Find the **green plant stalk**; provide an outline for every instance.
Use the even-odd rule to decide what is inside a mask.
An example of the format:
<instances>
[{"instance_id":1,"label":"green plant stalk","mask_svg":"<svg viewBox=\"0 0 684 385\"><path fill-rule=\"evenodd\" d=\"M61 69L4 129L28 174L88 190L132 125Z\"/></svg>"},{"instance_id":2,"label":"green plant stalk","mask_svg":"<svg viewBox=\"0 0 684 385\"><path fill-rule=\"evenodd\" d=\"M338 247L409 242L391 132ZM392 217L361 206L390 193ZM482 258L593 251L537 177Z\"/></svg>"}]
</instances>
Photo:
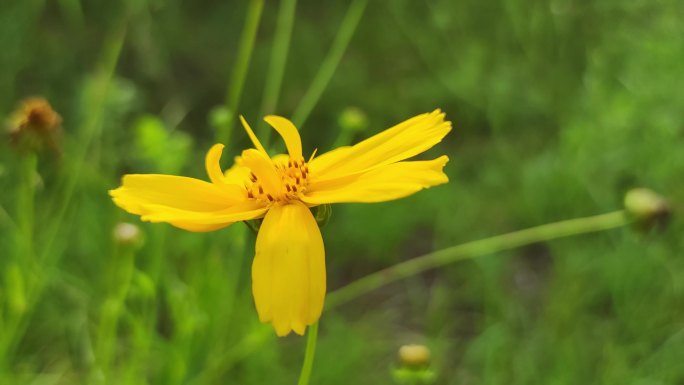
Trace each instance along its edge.
<instances>
[{"instance_id":1,"label":"green plant stalk","mask_svg":"<svg viewBox=\"0 0 684 385\"><path fill-rule=\"evenodd\" d=\"M20 261L29 261L33 255L33 241L35 213L35 180L37 169L37 156L35 152L30 152L21 156L20 162L22 183L18 191L17 201L18 205L18 217L17 221L18 227L18 252L16 256Z\"/></svg>"},{"instance_id":2,"label":"green plant stalk","mask_svg":"<svg viewBox=\"0 0 684 385\"><path fill-rule=\"evenodd\" d=\"M230 145L230 137L233 125L235 120L251 58L264 4L264 0L251 0L247 8L246 20L241 34L241 38L236 59L227 89L226 104L229 113L229 117L225 123L217 128L216 137L216 142Z\"/></svg>"},{"instance_id":3,"label":"green plant stalk","mask_svg":"<svg viewBox=\"0 0 684 385\"><path fill-rule=\"evenodd\" d=\"M24 333L33 309L33 305L40 297L46 284L51 280L43 274L49 271L51 265L59 254L55 252L54 243L62 227L82 173L88 151L96 136L100 134L104 103L123 45L126 34L127 18L124 17L112 30L105 41L99 68L96 75L97 92L83 124L81 131L84 136L73 157L74 168L70 173L65 185L63 194L45 240L43 250L38 254L37 268L26 283L27 308L23 316L8 322L4 330L8 338L2 340L0 348L0 361L12 356L18 342Z\"/></svg>"},{"instance_id":4,"label":"green plant stalk","mask_svg":"<svg viewBox=\"0 0 684 385\"><path fill-rule=\"evenodd\" d=\"M308 328L306 348L305 355L299 378L298 385L308 385L310 378L314 360L317 340L318 328L318 322L316 322Z\"/></svg>"},{"instance_id":5,"label":"green plant stalk","mask_svg":"<svg viewBox=\"0 0 684 385\"><path fill-rule=\"evenodd\" d=\"M392 282L418 274L427 270L457 262L503 251L539 242L617 228L630 224L631 220L624 210L620 210L605 214L556 222L467 243L439 250L390 267L362 278L328 294L325 307L327 311ZM258 350L260 346L264 344L272 334L271 328L264 328L264 334L259 338L255 339L250 336L246 337L210 366L217 372L222 372L217 368L230 368L236 363Z\"/></svg>"},{"instance_id":6,"label":"green plant stalk","mask_svg":"<svg viewBox=\"0 0 684 385\"><path fill-rule=\"evenodd\" d=\"M7 304L7 313L0 332L0 361L3 368L8 365L8 359L11 359L11 352L16 343L16 338L14 334L29 309L29 288L31 276L30 272L35 270L36 266L34 249L35 197L35 178L38 159L36 153L31 151L21 155L19 160L20 182L16 191L16 197L17 213L16 226L13 230L15 245L14 251L11 255L13 261L6 266L4 273L5 287L2 288L5 293Z\"/></svg>"},{"instance_id":7,"label":"green plant stalk","mask_svg":"<svg viewBox=\"0 0 684 385\"><path fill-rule=\"evenodd\" d=\"M342 58L363 14L368 0L353 0L349 6L342 22L338 30L331 48L320 67L313 81L293 114L292 120L297 127L301 128L307 119L329 83L334 73Z\"/></svg>"},{"instance_id":8,"label":"green plant stalk","mask_svg":"<svg viewBox=\"0 0 684 385\"><path fill-rule=\"evenodd\" d=\"M415 275L425 271L441 267L452 263L495 253L535 243L571 236L601 231L625 226L631 222L625 210L621 210L605 214L556 222L463 244L436 251L395 265L369 275L353 282L329 294L326 300L326 310L338 306L395 281Z\"/></svg>"},{"instance_id":9,"label":"green plant stalk","mask_svg":"<svg viewBox=\"0 0 684 385\"><path fill-rule=\"evenodd\" d=\"M281 0L271 53L271 58L266 79L261 109L260 117L275 113L277 106L284 73L286 65L292 32L297 1L295 0ZM264 123L260 121L258 127L258 135L264 145L268 148L271 133L271 129Z\"/></svg>"},{"instance_id":10,"label":"green plant stalk","mask_svg":"<svg viewBox=\"0 0 684 385\"><path fill-rule=\"evenodd\" d=\"M102 305L95 349L97 362L95 376L102 374L107 380L112 378L111 363L116 352L118 323L125 305L125 302L133 275L135 268L135 246L131 245L117 245L112 257L111 278L107 297Z\"/></svg>"}]
</instances>

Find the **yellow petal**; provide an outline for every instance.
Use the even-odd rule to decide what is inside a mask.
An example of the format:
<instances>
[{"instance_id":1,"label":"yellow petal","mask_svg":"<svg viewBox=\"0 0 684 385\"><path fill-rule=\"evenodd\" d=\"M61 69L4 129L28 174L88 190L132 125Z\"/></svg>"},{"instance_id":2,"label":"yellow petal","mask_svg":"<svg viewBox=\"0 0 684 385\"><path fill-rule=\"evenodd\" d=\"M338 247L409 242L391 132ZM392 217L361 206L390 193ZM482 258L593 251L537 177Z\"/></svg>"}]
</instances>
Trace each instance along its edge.
<instances>
[{"instance_id":1,"label":"yellow petal","mask_svg":"<svg viewBox=\"0 0 684 385\"><path fill-rule=\"evenodd\" d=\"M294 201L288 204L272 206L263 221L256 240L256 251L252 269L252 289L260 322L271 322L278 336L288 335L293 329L297 334L303 335L306 327L319 320L323 307L326 285L324 247L320 231L313 216L307 207L302 202Z\"/></svg>"},{"instance_id":2,"label":"yellow petal","mask_svg":"<svg viewBox=\"0 0 684 385\"><path fill-rule=\"evenodd\" d=\"M291 159L298 160L302 159L302 148L301 139L298 130L290 120L279 116L269 115L263 119L276 130L280 134L284 141Z\"/></svg>"},{"instance_id":3,"label":"yellow petal","mask_svg":"<svg viewBox=\"0 0 684 385\"><path fill-rule=\"evenodd\" d=\"M281 179L271 159L265 154L253 149L249 149L242 152L242 164L250 169L257 178L259 183L262 183L265 189L272 192L281 191Z\"/></svg>"},{"instance_id":4,"label":"yellow petal","mask_svg":"<svg viewBox=\"0 0 684 385\"><path fill-rule=\"evenodd\" d=\"M205 232L214 231L228 226L232 224L233 222L223 224L211 225L194 224L194 223L179 221L181 222L170 222L170 224L174 226L187 231L196 232Z\"/></svg>"},{"instance_id":5,"label":"yellow petal","mask_svg":"<svg viewBox=\"0 0 684 385\"><path fill-rule=\"evenodd\" d=\"M118 205L130 213L141 215L145 213L145 206L151 204L176 208L185 210L206 212L220 210L244 199L244 197L237 190L233 193L222 189L213 184L197 179L178 176L154 174L130 174L123 177L121 187L111 191L110 194Z\"/></svg>"},{"instance_id":6,"label":"yellow petal","mask_svg":"<svg viewBox=\"0 0 684 385\"><path fill-rule=\"evenodd\" d=\"M445 115L439 109L432 112L419 115L386 130L351 147L344 147L337 149L313 159L309 164L311 172L311 177L317 180L326 180L363 172L409 158L425 151L441 141L444 136L451 130L451 123L444 120Z\"/></svg>"},{"instance_id":7,"label":"yellow petal","mask_svg":"<svg viewBox=\"0 0 684 385\"><path fill-rule=\"evenodd\" d=\"M230 206L221 210L208 212L191 211L162 206L152 205L146 206L149 212L141 216L142 221L157 222L166 222L174 224L191 224L204 227L254 219L261 217L267 212L268 208L262 203L258 201L250 199Z\"/></svg>"},{"instance_id":8,"label":"yellow petal","mask_svg":"<svg viewBox=\"0 0 684 385\"><path fill-rule=\"evenodd\" d=\"M448 160L448 156L442 156L436 159L427 161L405 161L379 167L365 173L342 177L310 184L301 200L308 204L315 205L329 203L352 202L378 202L398 199L412 194L422 189L445 183L449 180L442 170Z\"/></svg>"},{"instance_id":9,"label":"yellow petal","mask_svg":"<svg viewBox=\"0 0 684 385\"><path fill-rule=\"evenodd\" d=\"M214 184L191 178L177 176L150 174L146 175L135 174L123 176L122 187L109 191L116 205L133 214L140 215L142 220L156 222L168 222L175 226L191 231L211 231L228 225L243 218L250 219L264 214L266 209L252 201L247 200L246 192L236 187L226 186L218 186Z\"/></svg>"},{"instance_id":10,"label":"yellow petal","mask_svg":"<svg viewBox=\"0 0 684 385\"><path fill-rule=\"evenodd\" d=\"M240 186L244 186L249 179L251 171L250 169L242 164L242 159L240 156L236 156L234 160L234 164L230 168L225 171L224 175L224 179L227 183L236 185Z\"/></svg>"},{"instance_id":11,"label":"yellow petal","mask_svg":"<svg viewBox=\"0 0 684 385\"><path fill-rule=\"evenodd\" d=\"M208 175L212 183L219 184L224 184L226 183L224 175L222 171L219 163L222 153L224 146L223 144L215 144L207 153L205 160L205 167Z\"/></svg>"},{"instance_id":12,"label":"yellow petal","mask_svg":"<svg viewBox=\"0 0 684 385\"><path fill-rule=\"evenodd\" d=\"M265 154L267 154L266 150L264 148L256 136L252 129L242 115L240 115L240 120L245 130L256 149Z\"/></svg>"}]
</instances>

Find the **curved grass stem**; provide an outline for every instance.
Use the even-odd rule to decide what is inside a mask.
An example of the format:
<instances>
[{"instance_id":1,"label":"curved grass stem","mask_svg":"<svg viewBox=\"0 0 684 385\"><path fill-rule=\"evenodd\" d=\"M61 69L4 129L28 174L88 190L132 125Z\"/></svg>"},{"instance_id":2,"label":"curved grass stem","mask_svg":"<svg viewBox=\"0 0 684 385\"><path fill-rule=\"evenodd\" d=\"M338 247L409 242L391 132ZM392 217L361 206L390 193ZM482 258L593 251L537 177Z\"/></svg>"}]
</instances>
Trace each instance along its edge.
<instances>
[{"instance_id":1,"label":"curved grass stem","mask_svg":"<svg viewBox=\"0 0 684 385\"><path fill-rule=\"evenodd\" d=\"M503 251L539 242L576 235L601 231L624 226L631 222L625 211L621 210L605 214L556 222L471 242L435 251L413 259L395 265L371 274L330 293L325 301L327 310L352 300L397 280L416 275L422 272L463 260L470 259Z\"/></svg>"}]
</instances>

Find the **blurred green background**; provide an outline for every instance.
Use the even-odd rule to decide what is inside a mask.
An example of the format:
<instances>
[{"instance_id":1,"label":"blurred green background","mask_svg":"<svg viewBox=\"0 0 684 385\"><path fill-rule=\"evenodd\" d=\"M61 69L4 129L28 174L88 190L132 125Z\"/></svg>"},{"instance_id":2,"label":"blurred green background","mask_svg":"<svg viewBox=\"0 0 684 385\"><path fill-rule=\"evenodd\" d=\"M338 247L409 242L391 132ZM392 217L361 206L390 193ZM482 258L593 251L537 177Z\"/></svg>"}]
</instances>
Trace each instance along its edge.
<instances>
[{"instance_id":1,"label":"blurred green background","mask_svg":"<svg viewBox=\"0 0 684 385\"><path fill-rule=\"evenodd\" d=\"M450 183L398 201L372 205L337 205L323 233L327 251L328 286L331 291L372 272L437 249L543 223L618 210L627 189L645 185L668 197L676 214L667 227L645 233L626 228L553 241L451 265L391 285L323 314L311 384L392 384L398 346L418 342L431 348L436 384L684 384L684 224L676 215L684 198L684 3L678 0L573 0L297 1L282 84L275 107L263 107L264 89L273 70L271 49L278 36L279 8L295 2L265 1L237 111L256 125L264 112L299 117L306 153L365 138L416 114L442 107L455 128L429 155L448 154ZM143 223L114 206L107 194L125 173L169 173L206 179L202 159L222 126L230 128L229 156L224 156L224 168L249 140L230 118L230 94L249 2L157 0L120 1L72 0L5 0L0 5L0 115L8 118L25 96L44 96L62 117L61 156L46 150L34 158L12 148L6 139L0 146L0 384L295 384L299 372L306 339L296 336L276 338L269 325L259 325L251 296L249 273L255 236L241 223L213 233L188 233L168 225ZM311 114L302 113L302 101L337 38L340 60L319 99L313 98ZM121 220L137 224L145 241L140 248L115 242L111 233ZM350 128L349 114L361 114L361 124ZM271 135L270 148L282 151L283 145ZM345 48L344 33L352 38Z\"/></svg>"}]
</instances>

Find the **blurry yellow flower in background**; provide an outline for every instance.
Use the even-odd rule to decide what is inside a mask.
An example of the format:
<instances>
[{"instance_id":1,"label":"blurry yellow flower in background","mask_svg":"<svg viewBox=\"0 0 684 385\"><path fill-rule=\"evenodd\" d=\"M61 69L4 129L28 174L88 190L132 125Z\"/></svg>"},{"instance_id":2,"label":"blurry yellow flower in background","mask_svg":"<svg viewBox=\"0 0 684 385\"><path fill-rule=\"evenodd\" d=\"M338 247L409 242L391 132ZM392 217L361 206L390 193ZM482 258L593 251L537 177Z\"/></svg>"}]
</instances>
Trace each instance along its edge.
<instances>
[{"instance_id":1,"label":"blurry yellow flower in background","mask_svg":"<svg viewBox=\"0 0 684 385\"><path fill-rule=\"evenodd\" d=\"M452 129L440 109L409 119L353 146L342 147L305 161L298 129L289 120L276 116L267 116L264 120L282 136L289 154L270 157L246 121L241 118L242 123L254 146L242 152L231 168L224 173L219 162L224 145L215 144L206 155L206 169L211 182L171 175L124 175L121 187L109 192L115 203L126 211L141 216L142 221L165 222L189 231L211 231L225 227L235 222L264 217L258 233L252 270L252 289L260 322L271 322L278 336L288 335L292 330L302 335L307 327L318 320L322 311L326 289L325 254L321 233L309 208L322 204L348 202L379 202L402 198L425 188L445 183L449 180L442 170L449 158L445 155L432 160L404 161L433 147Z\"/></svg>"}]
</instances>

